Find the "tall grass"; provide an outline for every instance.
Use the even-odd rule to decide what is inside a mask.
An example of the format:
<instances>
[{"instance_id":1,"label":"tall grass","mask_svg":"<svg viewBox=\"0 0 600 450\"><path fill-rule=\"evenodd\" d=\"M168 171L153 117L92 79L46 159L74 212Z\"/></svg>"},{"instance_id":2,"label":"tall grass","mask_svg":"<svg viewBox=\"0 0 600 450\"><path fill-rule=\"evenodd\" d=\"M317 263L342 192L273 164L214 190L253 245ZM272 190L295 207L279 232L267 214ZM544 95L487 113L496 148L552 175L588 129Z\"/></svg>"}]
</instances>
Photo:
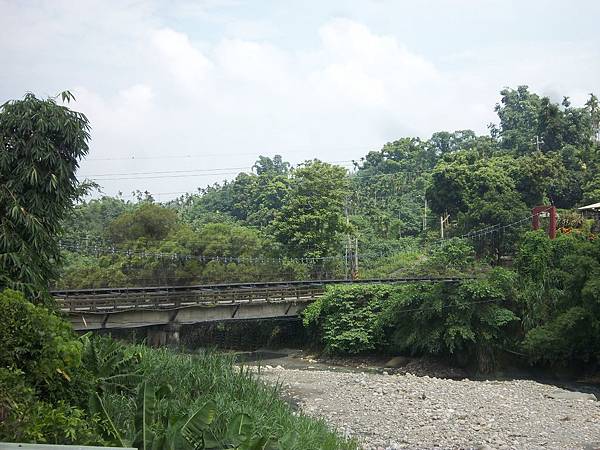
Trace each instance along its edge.
<instances>
[{"instance_id":1,"label":"tall grass","mask_svg":"<svg viewBox=\"0 0 600 450\"><path fill-rule=\"evenodd\" d=\"M289 449L357 449L356 443L340 437L321 420L308 417L296 411L280 397L279 387L267 385L257 378L256 374L247 369L235 367L231 356L213 352L189 355L168 349L153 349L143 346L136 346L131 349L138 352L142 371L145 379L158 386L169 385L172 389L172 393L157 406L168 416L185 415L203 405L209 400L214 401L217 407L217 418L211 426L214 436L222 436L227 425L235 415L241 412L249 415L253 420L256 434L277 439L290 433L297 434L294 444ZM126 435L133 432L133 418L135 414L135 399L119 394L106 394L106 404L119 429Z\"/></svg>"}]
</instances>

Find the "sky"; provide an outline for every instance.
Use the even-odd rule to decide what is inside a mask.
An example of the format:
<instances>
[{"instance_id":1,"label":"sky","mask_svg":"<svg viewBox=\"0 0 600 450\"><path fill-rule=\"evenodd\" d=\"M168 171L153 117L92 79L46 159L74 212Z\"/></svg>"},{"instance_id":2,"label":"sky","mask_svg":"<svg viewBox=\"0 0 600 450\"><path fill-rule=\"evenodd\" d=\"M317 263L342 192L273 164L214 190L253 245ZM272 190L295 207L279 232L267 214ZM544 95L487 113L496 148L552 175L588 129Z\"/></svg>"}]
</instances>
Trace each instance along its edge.
<instances>
[{"instance_id":1,"label":"sky","mask_svg":"<svg viewBox=\"0 0 600 450\"><path fill-rule=\"evenodd\" d=\"M78 177L97 180L106 196L121 193L128 200L133 190L150 191L161 202L250 170L258 155L280 155L294 164L315 158L348 166L371 150L378 150L387 142L406 136L427 138L436 131L468 129L485 134L489 123L497 120L494 111L501 88L527 84L534 91L557 100L568 95L575 105L582 105L590 92L600 93L600 2L595 0L427 0L413 1L359 0L299 1L265 0L0 0L0 104L30 92L44 98L69 89L77 99L69 106L87 115L93 129L89 155L81 166Z\"/></svg>"}]
</instances>

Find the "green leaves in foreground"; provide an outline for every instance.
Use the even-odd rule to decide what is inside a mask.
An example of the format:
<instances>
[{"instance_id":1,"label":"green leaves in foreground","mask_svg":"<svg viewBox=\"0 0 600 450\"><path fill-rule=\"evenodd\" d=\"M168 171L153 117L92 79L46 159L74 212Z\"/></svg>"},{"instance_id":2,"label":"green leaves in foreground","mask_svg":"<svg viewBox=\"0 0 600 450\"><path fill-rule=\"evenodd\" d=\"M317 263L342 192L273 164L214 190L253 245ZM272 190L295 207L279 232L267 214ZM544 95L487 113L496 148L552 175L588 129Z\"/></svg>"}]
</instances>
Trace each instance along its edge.
<instances>
[{"instance_id":1,"label":"green leaves in foreground","mask_svg":"<svg viewBox=\"0 0 600 450\"><path fill-rule=\"evenodd\" d=\"M172 390L169 386L162 386L158 389L146 380L138 386L134 430L134 438L132 442L122 438L99 395L95 394L89 405L92 412L100 414L104 420L108 433L120 446L133 446L141 450L218 449L261 450L293 447L298 439L297 433L289 433L277 442L270 437L255 434L255 423L248 414L240 413L233 417L228 425L224 436L215 436L210 427L217 416L217 405L211 400L187 416L182 417L160 415L158 406L160 401L168 397Z\"/></svg>"},{"instance_id":2,"label":"green leaves in foreground","mask_svg":"<svg viewBox=\"0 0 600 450\"><path fill-rule=\"evenodd\" d=\"M140 449L146 450L151 448L151 444L154 438L152 427L154 423L156 412L156 391L154 387L145 381L140 384L138 389L137 400L137 410L135 420L136 437L133 444Z\"/></svg>"},{"instance_id":3,"label":"green leaves in foreground","mask_svg":"<svg viewBox=\"0 0 600 450\"><path fill-rule=\"evenodd\" d=\"M216 404L212 401L208 401L203 407L199 409L188 418L181 429L181 434L186 441L194 446L194 448L215 448L205 435L210 424L214 421L216 414Z\"/></svg>"}]
</instances>

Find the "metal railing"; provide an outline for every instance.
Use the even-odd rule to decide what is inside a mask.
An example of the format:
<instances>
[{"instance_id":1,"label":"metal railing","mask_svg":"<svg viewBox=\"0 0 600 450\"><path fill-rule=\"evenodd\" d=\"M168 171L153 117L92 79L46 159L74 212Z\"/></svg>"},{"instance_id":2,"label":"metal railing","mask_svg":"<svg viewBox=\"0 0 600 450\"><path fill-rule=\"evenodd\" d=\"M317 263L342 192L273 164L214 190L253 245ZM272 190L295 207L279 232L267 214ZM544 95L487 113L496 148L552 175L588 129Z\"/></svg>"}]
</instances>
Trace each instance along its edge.
<instances>
[{"instance_id":1,"label":"metal railing","mask_svg":"<svg viewBox=\"0 0 600 450\"><path fill-rule=\"evenodd\" d=\"M378 284L387 283L396 284L401 283L434 282L457 283L469 278L461 277L404 277L392 279L377 278L358 280L324 280L248 283L238 283L186 286L127 287L59 290L51 291L61 309L66 312L110 312L126 310L176 309L196 305L212 305L225 303L236 304L251 303L258 300L265 302L297 301L301 300L309 301L322 294L328 285L341 284Z\"/></svg>"}]
</instances>

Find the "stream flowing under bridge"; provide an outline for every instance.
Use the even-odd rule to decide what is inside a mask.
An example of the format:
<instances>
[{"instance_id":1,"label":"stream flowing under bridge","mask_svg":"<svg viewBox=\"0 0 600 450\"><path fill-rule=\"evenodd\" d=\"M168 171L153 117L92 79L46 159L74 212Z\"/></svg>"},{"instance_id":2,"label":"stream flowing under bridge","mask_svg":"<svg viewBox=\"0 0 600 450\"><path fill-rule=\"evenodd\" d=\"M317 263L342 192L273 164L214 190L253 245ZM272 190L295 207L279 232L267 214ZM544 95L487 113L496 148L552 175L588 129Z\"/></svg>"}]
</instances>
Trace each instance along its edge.
<instances>
[{"instance_id":1,"label":"stream flowing under bridge","mask_svg":"<svg viewBox=\"0 0 600 450\"><path fill-rule=\"evenodd\" d=\"M118 329L157 326L166 326L176 330L179 325L213 321L244 319L264 319L297 316L306 306L325 291L326 286L336 284L413 283L430 283L434 282L457 283L465 279L464 277L403 277L389 279L287 281L283 282L239 283L181 286L135 287L55 290L50 293L56 298L59 308L69 317L74 329L79 331L107 329Z\"/></svg>"}]
</instances>

